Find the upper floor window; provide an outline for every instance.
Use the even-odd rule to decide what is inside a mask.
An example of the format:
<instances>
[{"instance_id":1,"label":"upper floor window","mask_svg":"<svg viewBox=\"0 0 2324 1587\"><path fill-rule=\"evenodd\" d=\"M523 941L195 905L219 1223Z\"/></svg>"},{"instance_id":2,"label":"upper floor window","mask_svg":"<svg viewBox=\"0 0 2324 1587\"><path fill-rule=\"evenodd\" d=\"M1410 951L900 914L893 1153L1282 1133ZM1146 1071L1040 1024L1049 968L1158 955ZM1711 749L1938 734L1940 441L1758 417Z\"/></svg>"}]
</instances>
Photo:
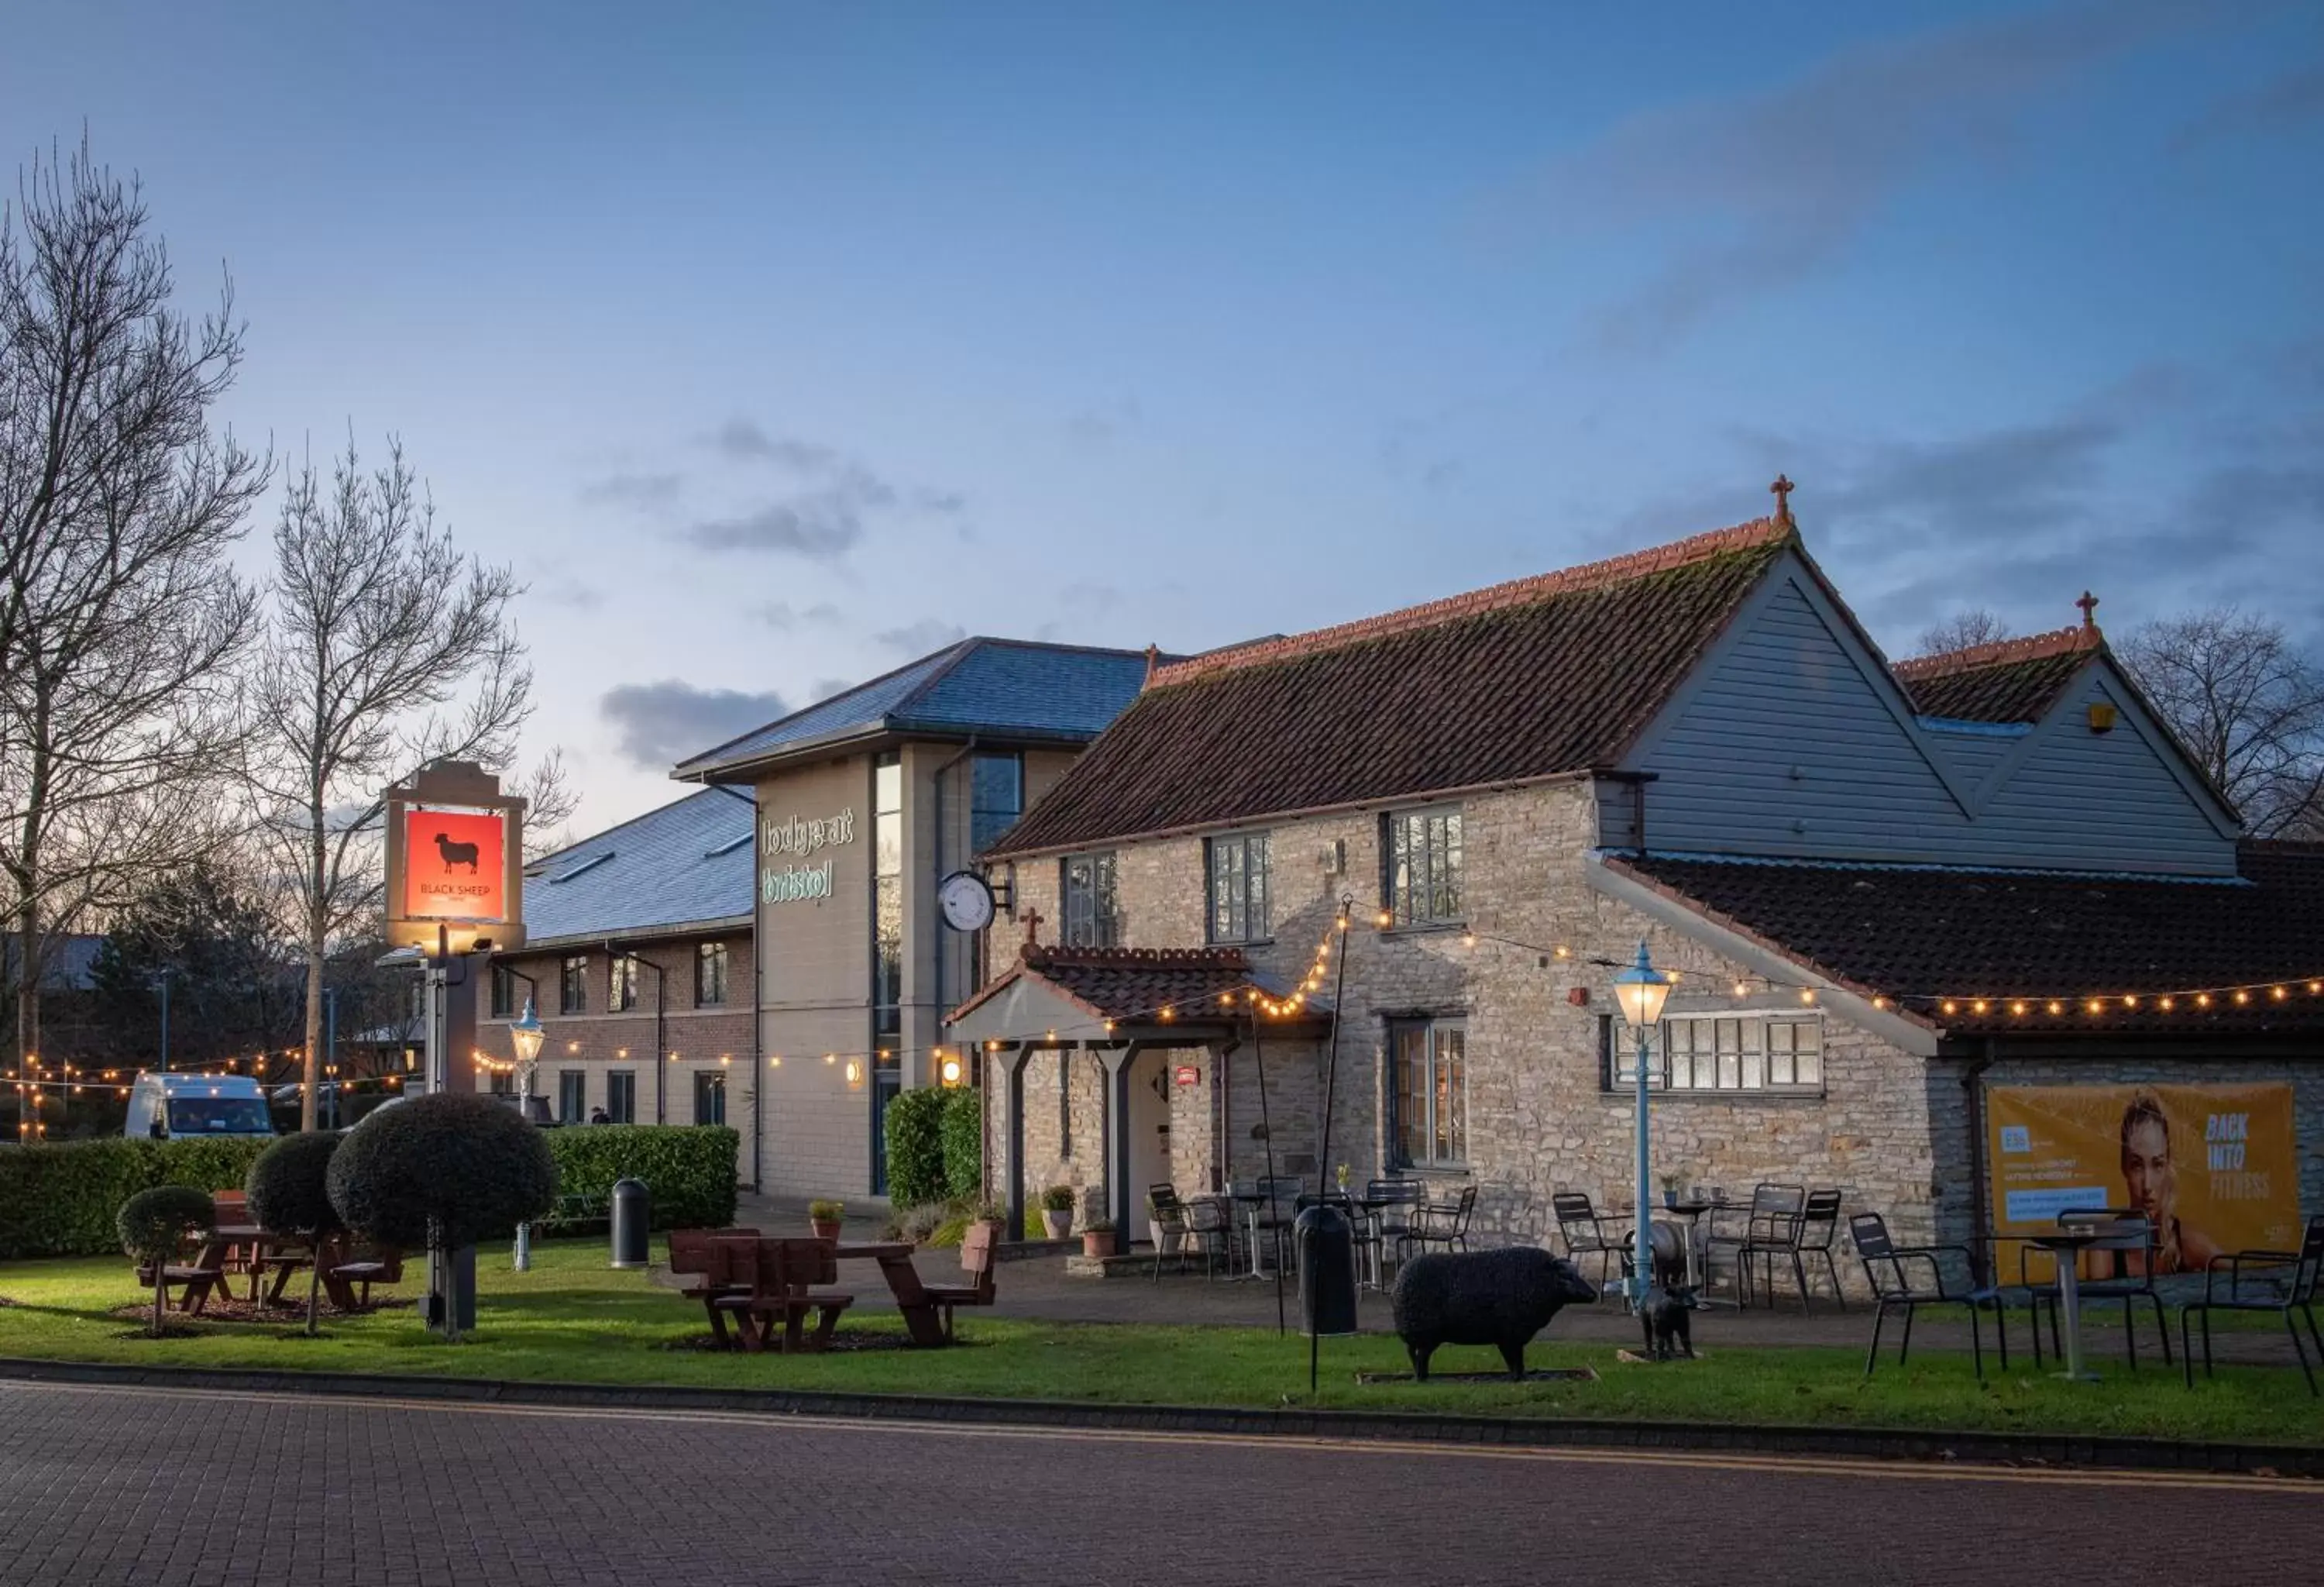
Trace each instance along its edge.
<instances>
[{"instance_id":1,"label":"upper floor window","mask_svg":"<svg viewBox=\"0 0 2324 1587\"><path fill-rule=\"evenodd\" d=\"M970 808L971 812L971 854L981 853L1015 822L1023 810L1023 770L1021 755L1014 753L977 753L972 762Z\"/></svg>"},{"instance_id":2,"label":"upper floor window","mask_svg":"<svg viewBox=\"0 0 2324 1587\"><path fill-rule=\"evenodd\" d=\"M1767 1092L1821 1093L1823 1085L1821 1022L1817 1016L1747 1013L1737 1015L1680 1015L1665 1018L1648 1054L1649 1085L1676 1093ZM1635 1038L1609 1017L1602 1021L1608 1084L1618 1090L1635 1085Z\"/></svg>"},{"instance_id":3,"label":"upper floor window","mask_svg":"<svg viewBox=\"0 0 2324 1587\"><path fill-rule=\"evenodd\" d=\"M1462 813L1458 807L1396 812L1385 817L1383 903L1395 927L1456 922L1463 918L1462 874Z\"/></svg>"},{"instance_id":4,"label":"upper floor window","mask_svg":"<svg viewBox=\"0 0 2324 1587\"><path fill-rule=\"evenodd\" d=\"M639 963L634 956L621 954L611 960L608 1008L611 1012L629 1011L636 1008L640 973Z\"/></svg>"},{"instance_id":5,"label":"upper floor window","mask_svg":"<svg viewBox=\"0 0 2324 1587\"><path fill-rule=\"evenodd\" d=\"M1269 837L1266 833L1225 835L1208 840L1209 938L1214 943L1242 943L1264 940L1271 937Z\"/></svg>"},{"instance_id":6,"label":"upper floor window","mask_svg":"<svg viewBox=\"0 0 2324 1587\"><path fill-rule=\"evenodd\" d=\"M722 941L698 944L695 966L695 1001L697 1008L724 1005L728 996L728 945Z\"/></svg>"},{"instance_id":7,"label":"upper floor window","mask_svg":"<svg viewBox=\"0 0 2324 1587\"><path fill-rule=\"evenodd\" d=\"M1067 856L1062 863L1063 944L1073 946L1110 947L1119 945L1120 925L1117 880L1117 855L1111 852Z\"/></svg>"},{"instance_id":8,"label":"upper floor window","mask_svg":"<svg viewBox=\"0 0 2324 1587\"><path fill-rule=\"evenodd\" d=\"M1466 1162L1465 1023L1456 1019L1399 1022L1391 1027L1391 1151L1397 1166L1458 1167Z\"/></svg>"},{"instance_id":9,"label":"upper floor window","mask_svg":"<svg viewBox=\"0 0 2324 1587\"><path fill-rule=\"evenodd\" d=\"M567 955L561 961L559 982L559 1011L566 1015L582 1014L586 1011L586 976L588 959L586 955Z\"/></svg>"},{"instance_id":10,"label":"upper floor window","mask_svg":"<svg viewBox=\"0 0 2324 1587\"><path fill-rule=\"evenodd\" d=\"M905 784L899 752L890 751L878 757L873 773L874 853L872 997L875 1038L893 1038L899 1034L904 954L903 911Z\"/></svg>"},{"instance_id":11,"label":"upper floor window","mask_svg":"<svg viewBox=\"0 0 2324 1587\"><path fill-rule=\"evenodd\" d=\"M512 1018L515 1010L515 976L511 966L496 963L492 965L490 1013L492 1018Z\"/></svg>"}]
</instances>

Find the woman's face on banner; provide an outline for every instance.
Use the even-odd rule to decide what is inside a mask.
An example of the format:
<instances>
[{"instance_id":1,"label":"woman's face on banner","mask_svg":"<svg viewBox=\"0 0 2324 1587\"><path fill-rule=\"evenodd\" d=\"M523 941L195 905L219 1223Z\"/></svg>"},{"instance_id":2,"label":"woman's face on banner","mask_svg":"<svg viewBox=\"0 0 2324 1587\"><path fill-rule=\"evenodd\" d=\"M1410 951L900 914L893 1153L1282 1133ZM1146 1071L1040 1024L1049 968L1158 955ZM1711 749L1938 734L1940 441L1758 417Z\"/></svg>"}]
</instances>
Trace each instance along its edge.
<instances>
[{"instance_id":1,"label":"woman's face on banner","mask_svg":"<svg viewBox=\"0 0 2324 1587\"><path fill-rule=\"evenodd\" d=\"M2130 1204L2159 1223L2176 1197L2167 1129L2158 1121L2144 1118L2137 1122L2123 1141L2122 1164Z\"/></svg>"}]
</instances>

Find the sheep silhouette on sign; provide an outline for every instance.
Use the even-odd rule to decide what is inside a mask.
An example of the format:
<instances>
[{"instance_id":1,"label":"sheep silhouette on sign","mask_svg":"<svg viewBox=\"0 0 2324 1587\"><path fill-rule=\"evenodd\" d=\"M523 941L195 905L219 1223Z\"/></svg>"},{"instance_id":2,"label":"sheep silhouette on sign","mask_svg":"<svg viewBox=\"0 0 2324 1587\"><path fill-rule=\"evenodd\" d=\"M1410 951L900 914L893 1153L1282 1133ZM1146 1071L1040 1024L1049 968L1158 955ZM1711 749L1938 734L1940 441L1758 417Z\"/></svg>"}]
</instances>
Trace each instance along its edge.
<instances>
[{"instance_id":1,"label":"sheep silhouette on sign","mask_svg":"<svg viewBox=\"0 0 2324 1587\"><path fill-rule=\"evenodd\" d=\"M477 873L479 863L479 846L474 843L457 843L451 841L446 834L440 832L435 835L434 841L439 849L445 871L448 874L456 865L466 864L472 875Z\"/></svg>"}]
</instances>

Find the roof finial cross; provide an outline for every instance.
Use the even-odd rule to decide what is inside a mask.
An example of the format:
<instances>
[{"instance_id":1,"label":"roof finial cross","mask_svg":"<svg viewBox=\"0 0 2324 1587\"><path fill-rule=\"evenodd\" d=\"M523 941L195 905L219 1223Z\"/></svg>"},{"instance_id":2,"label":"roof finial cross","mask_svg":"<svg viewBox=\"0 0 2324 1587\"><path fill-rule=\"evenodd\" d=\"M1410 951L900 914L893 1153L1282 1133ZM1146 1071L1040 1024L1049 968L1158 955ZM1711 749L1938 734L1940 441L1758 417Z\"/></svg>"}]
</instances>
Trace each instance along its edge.
<instances>
[{"instance_id":1,"label":"roof finial cross","mask_svg":"<svg viewBox=\"0 0 2324 1587\"><path fill-rule=\"evenodd\" d=\"M1780 473L1768 488L1776 499L1776 509L1775 517L1777 521L1788 524L1793 521L1788 503L1788 495L1794 486L1785 475Z\"/></svg>"},{"instance_id":2,"label":"roof finial cross","mask_svg":"<svg viewBox=\"0 0 2324 1587\"><path fill-rule=\"evenodd\" d=\"M2094 613L2100 602L2087 589L2074 604L2082 611L2084 630L2095 629Z\"/></svg>"}]
</instances>

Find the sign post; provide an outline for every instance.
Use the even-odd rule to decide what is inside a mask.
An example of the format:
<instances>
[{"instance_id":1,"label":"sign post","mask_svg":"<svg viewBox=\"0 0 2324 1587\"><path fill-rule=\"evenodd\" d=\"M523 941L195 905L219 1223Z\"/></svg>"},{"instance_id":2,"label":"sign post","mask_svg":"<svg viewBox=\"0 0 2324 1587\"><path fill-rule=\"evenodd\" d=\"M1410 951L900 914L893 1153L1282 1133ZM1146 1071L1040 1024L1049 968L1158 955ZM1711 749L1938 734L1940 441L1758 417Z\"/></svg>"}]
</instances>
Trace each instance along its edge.
<instances>
[{"instance_id":1,"label":"sign post","mask_svg":"<svg viewBox=\"0 0 2324 1587\"><path fill-rule=\"evenodd\" d=\"M447 760L431 762L386 793L386 936L392 946L416 947L422 955L426 990L426 1043L422 1089L426 1094L476 1090L476 960L521 946L525 937L521 913L523 798L503 795L498 780L475 762ZM474 1326L475 1249L429 1250L428 1316L431 1325Z\"/></svg>"}]
</instances>

